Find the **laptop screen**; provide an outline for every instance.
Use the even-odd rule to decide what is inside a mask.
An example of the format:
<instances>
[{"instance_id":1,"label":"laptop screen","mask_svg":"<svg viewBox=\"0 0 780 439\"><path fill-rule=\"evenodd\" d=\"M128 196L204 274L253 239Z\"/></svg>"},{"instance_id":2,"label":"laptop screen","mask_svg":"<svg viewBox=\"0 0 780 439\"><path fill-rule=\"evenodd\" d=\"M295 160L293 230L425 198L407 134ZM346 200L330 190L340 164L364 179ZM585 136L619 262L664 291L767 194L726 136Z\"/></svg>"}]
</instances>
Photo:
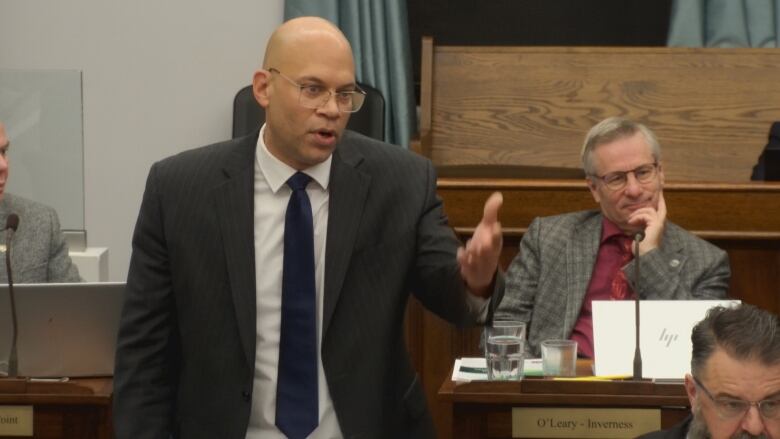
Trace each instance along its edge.
<instances>
[{"instance_id":1,"label":"laptop screen","mask_svg":"<svg viewBox=\"0 0 780 439\"><path fill-rule=\"evenodd\" d=\"M124 294L125 283L54 283L50 284L20 284L14 285L18 327L17 345L18 361L18 375L25 377L64 377L109 376L113 374L115 347ZM7 374L7 363L12 341L12 321L7 284L0 287L0 374Z\"/></svg>"},{"instance_id":2,"label":"laptop screen","mask_svg":"<svg viewBox=\"0 0 780 439\"><path fill-rule=\"evenodd\" d=\"M640 344L642 356L642 370L644 378L669 379L683 379L690 369L691 351L691 332L696 323L703 319L710 308L716 306L735 306L741 302L737 300L648 300L640 302ZM594 361L595 375L632 375L635 346L635 301L593 301Z\"/></svg>"}]
</instances>

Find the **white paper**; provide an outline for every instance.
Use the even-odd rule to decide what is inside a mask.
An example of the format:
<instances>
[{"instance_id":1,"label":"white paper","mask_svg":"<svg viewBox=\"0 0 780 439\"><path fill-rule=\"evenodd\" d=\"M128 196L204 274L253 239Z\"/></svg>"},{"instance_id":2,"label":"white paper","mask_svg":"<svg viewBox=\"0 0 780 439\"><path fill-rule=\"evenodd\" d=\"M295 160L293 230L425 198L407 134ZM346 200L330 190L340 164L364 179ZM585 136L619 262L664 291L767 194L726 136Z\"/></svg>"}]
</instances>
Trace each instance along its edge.
<instances>
[{"instance_id":1,"label":"white paper","mask_svg":"<svg viewBox=\"0 0 780 439\"><path fill-rule=\"evenodd\" d=\"M485 358L477 357L463 357L455 360L451 380L457 382L466 382L482 380L487 380L487 367ZM524 376L542 376L542 360L539 358L530 358L524 360L524 368L523 372Z\"/></svg>"},{"instance_id":2,"label":"white paper","mask_svg":"<svg viewBox=\"0 0 780 439\"><path fill-rule=\"evenodd\" d=\"M694 325L704 318L708 309L720 305L729 307L739 304L739 300L648 300L640 302L640 341L643 378L668 379L683 379L690 369L691 351L691 331ZM633 363L635 347L635 305L633 301L593 301L594 362L596 375L631 375L633 371Z\"/></svg>"}]
</instances>

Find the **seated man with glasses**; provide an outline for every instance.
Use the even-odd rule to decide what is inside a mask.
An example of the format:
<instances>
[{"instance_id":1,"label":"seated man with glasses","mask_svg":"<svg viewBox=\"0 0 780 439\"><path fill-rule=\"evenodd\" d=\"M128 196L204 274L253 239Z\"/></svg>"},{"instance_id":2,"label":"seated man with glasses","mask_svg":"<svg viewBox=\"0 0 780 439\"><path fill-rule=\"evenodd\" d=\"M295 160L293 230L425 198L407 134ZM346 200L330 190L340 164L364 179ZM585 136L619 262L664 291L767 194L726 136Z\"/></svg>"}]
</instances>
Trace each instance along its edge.
<instances>
[{"instance_id":1,"label":"seated man with glasses","mask_svg":"<svg viewBox=\"0 0 780 439\"><path fill-rule=\"evenodd\" d=\"M598 123L587 133L581 155L588 186L600 209L534 219L522 239L519 253L508 269L505 297L496 312L496 317L525 321L528 325L528 346L533 356L540 356L540 342L547 339L572 339L578 341L578 356L593 358L592 300L631 300L636 292L632 283L635 257L632 244L637 233L645 234L637 249L641 260L639 298L644 299L725 299L729 285L730 269L726 253L667 220L663 189L664 177L660 146L654 134L646 126L626 119L614 117Z\"/></svg>"},{"instance_id":2,"label":"seated man with glasses","mask_svg":"<svg viewBox=\"0 0 780 439\"><path fill-rule=\"evenodd\" d=\"M640 437L644 439L780 438L780 317L746 303L734 308L715 307L709 311L706 317L694 327L691 337L692 347L691 374L686 375L685 385L692 408L692 415L668 431L655 432Z\"/></svg>"}]
</instances>

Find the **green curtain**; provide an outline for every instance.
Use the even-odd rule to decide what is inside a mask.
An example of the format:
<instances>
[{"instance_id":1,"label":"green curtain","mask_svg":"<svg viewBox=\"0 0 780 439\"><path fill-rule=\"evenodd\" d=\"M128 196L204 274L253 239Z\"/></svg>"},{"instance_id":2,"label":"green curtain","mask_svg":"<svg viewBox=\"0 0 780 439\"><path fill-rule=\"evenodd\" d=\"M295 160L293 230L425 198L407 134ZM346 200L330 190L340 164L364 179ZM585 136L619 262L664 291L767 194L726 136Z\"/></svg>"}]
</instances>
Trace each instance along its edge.
<instances>
[{"instance_id":1,"label":"green curtain","mask_svg":"<svg viewBox=\"0 0 780 439\"><path fill-rule=\"evenodd\" d=\"M284 11L285 20L301 16L319 16L327 19L338 25L351 43L355 55L357 80L375 87L381 92L385 100L385 140L408 148L411 136L416 130L416 116L411 67L411 55L406 4L406 0L286 0Z\"/></svg>"},{"instance_id":2,"label":"green curtain","mask_svg":"<svg viewBox=\"0 0 780 439\"><path fill-rule=\"evenodd\" d=\"M673 0L670 27L668 38L668 46L705 47L780 47L780 0Z\"/></svg>"}]
</instances>

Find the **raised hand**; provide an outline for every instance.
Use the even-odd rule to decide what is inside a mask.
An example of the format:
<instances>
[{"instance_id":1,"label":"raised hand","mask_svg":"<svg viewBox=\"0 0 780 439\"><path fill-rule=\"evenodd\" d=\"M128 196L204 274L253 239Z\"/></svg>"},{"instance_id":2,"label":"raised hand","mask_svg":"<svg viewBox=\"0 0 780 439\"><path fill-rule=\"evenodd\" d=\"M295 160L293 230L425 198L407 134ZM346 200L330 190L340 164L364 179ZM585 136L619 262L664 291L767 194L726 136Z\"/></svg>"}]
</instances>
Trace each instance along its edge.
<instances>
[{"instance_id":1,"label":"raised hand","mask_svg":"<svg viewBox=\"0 0 780 439\"><path fill-rule=\"evenodd\" d=\"M664 232L667 213L667 209L662 191L659 195L658 210L651 207L647 207L636 210L629 216L628 223L635 226L644 225L645 237L643 241L639 243L639 255L643 255L653 249L660 247Z\"/></svg>"},{"instance_id":2,"label":"raised hand","mask_svg":"<svg viewBox=\"0 0 780 439\"><path fill-rule=\"evenodd\" d=\"M503 197L501 193L497 192L491 195L485 203L482 220L478 224L472 237L465 246L458 249L457 258L462 276L470 291L477 296L486 297L491 294L490 287L493 281L497 269L502 247L502 232L501 225L498 219L498 212L503 202Z\"/></svg>"}]
</instances>

